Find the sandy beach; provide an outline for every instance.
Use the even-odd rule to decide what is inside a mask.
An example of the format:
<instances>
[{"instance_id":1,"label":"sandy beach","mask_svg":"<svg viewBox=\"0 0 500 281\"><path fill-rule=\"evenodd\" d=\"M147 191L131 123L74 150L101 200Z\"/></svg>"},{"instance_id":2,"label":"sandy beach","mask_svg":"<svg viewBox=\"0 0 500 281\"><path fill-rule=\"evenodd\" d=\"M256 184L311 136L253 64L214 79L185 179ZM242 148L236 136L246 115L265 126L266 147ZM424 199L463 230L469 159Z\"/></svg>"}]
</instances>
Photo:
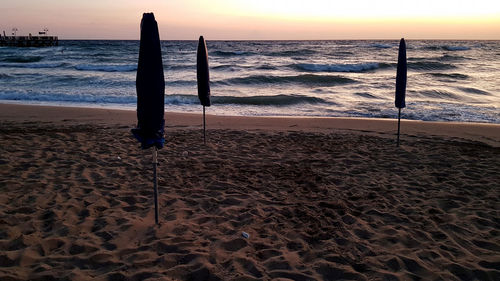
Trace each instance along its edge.
<instances>
[{"instance_id":1,"label":"sandy beach","mask_svg":"<svg viewBox=\"0 0 500 281\"><path fill-rule=\"evenodd\" d=\"M203 145L200 114L166 113L166 147L159 151L160 226L154 226L151 150L143 151L130 133L136 122L135 112L103 109L11 105L1 104L0 109L0 280L500 280L500 124L491 124L402 121L401 147L395 145L396 121L387 119L244 117L208 116L207 145Z\"/></svg>"}]
</instances>

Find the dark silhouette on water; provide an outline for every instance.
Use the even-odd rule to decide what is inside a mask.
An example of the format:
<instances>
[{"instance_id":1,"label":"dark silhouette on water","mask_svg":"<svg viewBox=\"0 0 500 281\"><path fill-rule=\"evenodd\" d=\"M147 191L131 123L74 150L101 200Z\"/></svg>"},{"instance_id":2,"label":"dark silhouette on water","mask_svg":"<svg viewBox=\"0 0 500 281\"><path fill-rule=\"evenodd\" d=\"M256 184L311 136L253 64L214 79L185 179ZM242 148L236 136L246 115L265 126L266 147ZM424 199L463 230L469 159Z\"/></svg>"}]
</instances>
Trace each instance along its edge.
<instances>
[{"instance_id":1,"label":"dark silhouette on water","mask_svg":"<svg viewBox=\"0 0 500 281\"><path fill-rule=\"evenodd\" d=\"M165 87L163 66L158 26L153 13L144 13L141 24L140 46L136 80L137 102L137 113L138 123L137 128L131 130L133 134L141 144L142 149L153 147L153 164L155 215L155 221L158 225L158 212L157 165L157 150L162 148L165 142L164 135L164 97Z\"/></svg>"},{"instance_id":2,"label":"dark silhouette on water","mask_svg":"<svg viewBox=\"0 0 500 281\"><path fill-rule=\"evenodd\" d=\"M398 125L397 142L397 146L399 146L400 140L400 126L401 108L406 107L405 100L405 95L407 80L407 64L406 49L406 45L403 37L400 41L398 56L397 72L396 77L395 106L399 109L398 116Z\"/></svg>"},{"instance_id":3,"label":"dark silhouette on water","mask_svg":"<svg viewBox=\"0 0 500 281\"><path fill-rule=\"evenodd\" d=\"M197 77L198 91L198 95L200 102L203 106L203 125L204 139L204 143L206 143L206 137L205 106L211 106L210 99L210 85L208 59L208 55L206 45L203 36L200 36L199 41L197 53Z\"/></svg>"},{"instance_id":4,"label":"dark silhouette on water","mask_svg":"<svg viewBox=\"0 0 500 281\"><path fill-rule=\"evenodd\" d=\"M32 36L30 32L28 36L20 36L14 35L18 28L14 28L12 36L6 36L5 30L3 33L3 37L0 33L0 47L44 47L59 46L58 36L48 36L47 33L48 29L44 29L44 32L39 32L39 36Z\"/></svg>"}]
</instances>

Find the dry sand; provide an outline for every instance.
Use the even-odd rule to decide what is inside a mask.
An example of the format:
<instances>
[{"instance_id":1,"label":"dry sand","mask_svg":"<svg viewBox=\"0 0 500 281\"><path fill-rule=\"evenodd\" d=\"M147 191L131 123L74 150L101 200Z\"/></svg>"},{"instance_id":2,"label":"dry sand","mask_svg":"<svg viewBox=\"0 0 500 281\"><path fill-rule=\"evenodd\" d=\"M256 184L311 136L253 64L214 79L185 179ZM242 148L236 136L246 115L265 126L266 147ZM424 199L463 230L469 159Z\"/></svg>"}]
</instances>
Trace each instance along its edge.
<instances>
[{"instance_id":1,"label":"dry sand","mask_svg":"<svg viewBox=\"0 0 500 281\"><path fill-rule=\"evenodd\" d=\"M155 226L152 196L151 150L142 151L128 132L135 122L135 112L106 110L7 105L0 105L0 280L354 280L500 280L500 125L420 122L405 121L402 125L402 147L395 148L395 120L374 120L331 118L252 118L209 116L208 144L203 146L199 115L167 113L167 147L159 151L160 226ZM242 237L242 232L249 233L249 238Z\"/></svg>"}]
</instances>

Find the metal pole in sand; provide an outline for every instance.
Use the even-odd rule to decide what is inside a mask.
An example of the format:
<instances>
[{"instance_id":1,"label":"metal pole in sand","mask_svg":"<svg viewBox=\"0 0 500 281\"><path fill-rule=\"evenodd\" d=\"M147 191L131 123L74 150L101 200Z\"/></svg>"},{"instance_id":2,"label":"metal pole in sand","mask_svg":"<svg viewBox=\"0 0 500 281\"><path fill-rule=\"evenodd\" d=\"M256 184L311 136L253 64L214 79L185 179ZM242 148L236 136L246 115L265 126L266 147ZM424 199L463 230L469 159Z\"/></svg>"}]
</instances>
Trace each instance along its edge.
<instances>
[{"instance_id":1,"label":"metal pole in sand","mask_svg":"<svg viewBox=\"0 0 500 281\"><path fill-rule=\"evenodd\" d=\"M400 141L400 120L401 112L401 108L399 108L398 119L398 125L397 140L397 147L399 147Z\"/></svg>"},{"instance_id":2,"label":"metal pole in sand","mask_svg":"<svg viewBox=\"0 0 500 281\"><path fill-rule=\"evenodd\" d=\"M154 186L154 194L155 214L155 222L158 226L159 222L158 219L159 215L158 200L158 189L157 170L158 163L157 158L157 149L158 148L154 147L153 152L153 168Z\"/></svg>"},{"instance_id":3,"label":"metal pole in sand","mask_svg":"<svg viewBox=\"0 0 500 281\"><path fill-rule=\"evenodd\" d=\"M203 106L203 130L204 140L204 144L206 144L206 129L205 114L205 106Z\"/></svg>"}]
</instances>

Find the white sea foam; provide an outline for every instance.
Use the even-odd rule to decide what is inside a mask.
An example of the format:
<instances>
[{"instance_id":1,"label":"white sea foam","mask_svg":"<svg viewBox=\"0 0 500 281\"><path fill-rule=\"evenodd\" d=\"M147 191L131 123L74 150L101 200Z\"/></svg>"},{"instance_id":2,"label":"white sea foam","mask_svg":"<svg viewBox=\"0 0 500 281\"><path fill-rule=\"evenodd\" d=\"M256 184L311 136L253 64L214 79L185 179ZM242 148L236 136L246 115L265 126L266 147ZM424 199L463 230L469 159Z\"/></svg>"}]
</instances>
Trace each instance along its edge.
<instances>
[{"instance_id":1,"label":"white sea foam","mask_svg":"<svg viewBox=\"0 0 500 281\"><path fill-rule=\"evenodd\" d=\"M166 95L165 98L165 104L169 105L186 105L199 104L199 101L197 96L193 95Z\"/></svg>"}]
</instances>

